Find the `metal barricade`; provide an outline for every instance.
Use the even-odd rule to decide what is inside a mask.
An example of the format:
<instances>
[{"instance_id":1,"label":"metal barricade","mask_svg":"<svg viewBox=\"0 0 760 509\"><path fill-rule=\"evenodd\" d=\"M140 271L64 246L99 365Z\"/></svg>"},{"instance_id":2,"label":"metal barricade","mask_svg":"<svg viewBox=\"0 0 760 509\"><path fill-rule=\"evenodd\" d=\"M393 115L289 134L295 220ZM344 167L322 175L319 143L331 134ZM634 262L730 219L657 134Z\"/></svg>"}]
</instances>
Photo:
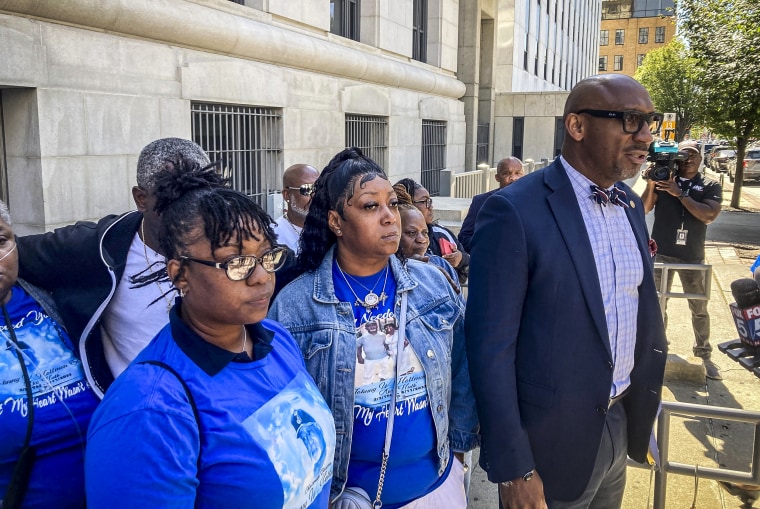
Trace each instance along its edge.
<instances>
[{"instance_id":1,"label":"metal barricade","mask_svg":"<svg viewBox=\"0 0 760 509\"><path fill-rule=\"evenodd\" d=\"M758 467L760 463L760 413L745 410L677 402L663 402L657 424L657 440L660 456L660 466L655 475L653 509L665 509L667 478L669 473L722 481L760 485L760 471ZM688 417L695 417L716 418L729 421L749 423L755 425L752 458L749 472L743 472L734 470L699 466L669 461L669 433L670 419L673 414ZM649 468L640 464L634 463L628 463L633 466Z\"/></svg>"},{"instance_id":2,"label":"metal barricade","mask_svg":"<svg viewBox=\"0 0 760 509\"><path fill-rule=\"evenodd\" d=\"M666 301L669 298L681 298L703 300L709 300L711 291L712 271L712 266L704 264L661 263L661 261L654 264L654 270L661 269L662 271L660 285L658 289L659 301L661 310L664 317ZM667 290L668 275L671 270L684 270L701 271L705 272L705 289L704 294L697 294L677 293Z\"/></svg>"}]
</instances>

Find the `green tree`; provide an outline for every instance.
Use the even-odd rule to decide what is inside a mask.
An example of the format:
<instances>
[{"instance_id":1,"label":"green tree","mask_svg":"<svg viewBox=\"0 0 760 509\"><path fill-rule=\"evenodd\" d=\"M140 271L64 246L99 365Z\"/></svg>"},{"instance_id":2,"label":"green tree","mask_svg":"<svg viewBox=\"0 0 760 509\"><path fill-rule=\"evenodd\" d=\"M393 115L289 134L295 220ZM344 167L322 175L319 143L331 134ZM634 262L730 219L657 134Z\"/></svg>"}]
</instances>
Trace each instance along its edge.
<instances>
[{"instance_id":1,"label":"green tree","mask_svg":"<svg viewBox=\"0 0 760 509\"><path fill-rule=\"evenodd\" d=\"M678 0L680 23L689 45L689 53L695 59L698 70L698 83L702 92L706 123L719 132L729 133L736 139L737 157L736 179L731 201L731 207L739 207L743 176L743 161L748 143L752 137L760 135L760 43L760 0Z\"/></svg>"},{"instance_id":2,"label":"green tree","mask_svg":"<svg viewBox=\"0 0 760 509\"><path fill-rule=\"evenodd\" d=\"M657 111L664 112L674 112L676 116L676 125L675 140L681 141L685 133L689 131L694 123L702 120L700 107L701 103L701 97L700 90L697 84L697 71L695 59L689 57L687 50L683 42L677 38L673 38L667 45L659 49L648 52L644 59L642 64L637 70L634 77L639 82L648 90Z\"/></svg>"}]
</instances>

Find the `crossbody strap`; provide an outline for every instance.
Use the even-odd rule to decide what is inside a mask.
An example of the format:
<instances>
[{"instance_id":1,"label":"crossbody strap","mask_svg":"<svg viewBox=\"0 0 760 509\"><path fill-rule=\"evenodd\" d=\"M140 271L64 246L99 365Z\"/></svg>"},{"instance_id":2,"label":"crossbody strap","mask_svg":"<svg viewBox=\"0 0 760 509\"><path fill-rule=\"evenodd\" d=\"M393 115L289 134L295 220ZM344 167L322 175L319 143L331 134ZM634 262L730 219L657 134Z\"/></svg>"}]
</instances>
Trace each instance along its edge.
<instances>
[{"instance_id":1,"label":"crossbody strap","mask_svg":"<svg viewBox=\"0 0 760 509\"><path fill-rule=\"evenodd\" d=\"M137 363L140 364L148 364L157 366L162 368L174 375L181 384L190 403L199 433L199 438L200 440L201 428L200 415L193 395L188 385L177 371L166 363L155 360L148 360ZM199 446L197 464L197 472L200 473L201 449L203 448Z\"/></svg>"},{"instance_id":2,"label":"crossbody strap","mask_svg":"<svg viewBox=\"0 0 760 509\"><path fill-rule=\"evenodd\" d=\"M29 373L6 306L2 304L2 309L5 322L21 368L24 381L28 407L27 413L28 417L26 434L22 449L13 471L7 490L2 499L0 506L5 509L15 509L21 507L28 487L34 462L36 458L36 448L30 446L32 436L34 417L34 408L33 395Z\"/></svg>"},{"instance_id":3,"label":"crossbody strap","mask_svg":"<svg viewBox=\"0 0 760 509\"><path fill-rule=\"evenodd\" d=\"M399 384L399 359L402 352L405 335L407 308L407 292L403 292L401 298L400 320L396 345L396 357L394 381L394 388L392 392L389 407L389 413L387 419L384 447L376 497L373 503L373 508L378 509L382 508L382 503L381 498L390 450L392 437L395 413L397 393L397 389Z\"/></svg>"}]
</instances>

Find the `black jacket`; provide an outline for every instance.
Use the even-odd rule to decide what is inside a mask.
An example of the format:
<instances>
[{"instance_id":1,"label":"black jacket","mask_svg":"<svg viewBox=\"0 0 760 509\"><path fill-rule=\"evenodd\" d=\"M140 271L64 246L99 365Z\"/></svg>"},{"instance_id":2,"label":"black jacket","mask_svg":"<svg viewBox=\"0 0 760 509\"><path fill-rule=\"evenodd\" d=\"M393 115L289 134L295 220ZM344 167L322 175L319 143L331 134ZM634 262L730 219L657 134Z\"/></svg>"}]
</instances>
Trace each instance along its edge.
<instances>
[{"instance_id":1,"label":"black jacket","mask_svg":"<svg viewBox=\"0 0 760 509\"><path fill-rule=\"evenodd\" d=\"M111 299L124 272L128 251L142 220L142 214L136 210L119 216L111 214L97 222L80 222L48 233L17 238L19 254L19 277L52 293L54 301L82 361L88 381L97 395L102 398L105 391L114 379L106 362L99 323L103 312Z\"/></svg>"}]
</instances>

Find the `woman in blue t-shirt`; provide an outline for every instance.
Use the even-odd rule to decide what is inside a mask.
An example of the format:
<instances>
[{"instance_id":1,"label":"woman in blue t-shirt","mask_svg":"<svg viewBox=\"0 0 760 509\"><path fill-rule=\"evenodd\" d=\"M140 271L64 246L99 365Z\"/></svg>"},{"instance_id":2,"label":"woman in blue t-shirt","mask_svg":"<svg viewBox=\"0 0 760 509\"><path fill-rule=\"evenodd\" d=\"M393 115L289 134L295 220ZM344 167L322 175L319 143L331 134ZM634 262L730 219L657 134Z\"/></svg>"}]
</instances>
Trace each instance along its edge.
<instances>
[{"instance_id":1,"label":"woman in blue t-shirt","mask_svg":"<svg viewBox=\"0 0 760 509\"><path fill-rule=\"evenodd\" d=\"M298 262L304 273L280 291L272 306L269 316L283 323L299 344L308 369L331 408L339 435L335 451L335 470L332 490L333 508L349 507L345 502L346 493L373 501L379 498L385 509L405 507L463 509L466 505L463 478L462 454L477 445L477 421L464 352L463 324L464 304L442 273L431 264L396 258L401 232L397 196L382 169L354 147L336 155L317 179L309 212L301 238L301 251Z\"/></svg>"},{"instance_id":2,"label":"woman in blue t-shirt","mask_svg":"<svg viewBox=\"0 0 760 509\"><path fill-rule=\"evenodd\" d=\"M166 273L146 274L132 279L139 285L151 284L165 276L180 293L170 313L170 321L110 387L92 421L88 437L86 465L87 500L89 509L134 507L220 508L327 508L335 447L335 429L330 411L307 372L298 348L287 330L265 317L274 287L274 273L284 264L286 249L277 245L270 218L250 197L228 188L207 186L203 174L214 170L180 160L166 162L166 168L155 174L155 212L160 215L160 250L167 255ZM134 309L135 321L140 319L140 309Z\"/></svg>"},{"instance_id":3,"label":"woman in blue t-shirt","mask_svg":"<svg viewBox=\"0 0 760 509\"><path fill-rule=\"evenodd\" d=\"M3 308L0 323L0 337L3 345L0 351L0 482L0 507L7 509L42 507L81 509L85 506L84 485L84 456L87 427L98 400L87 382L81 363L74 352L74 347L49 297L40 290L18 278L18 257L7 206L0 201L0 302Z\"/></svg>"}]
</instances>

